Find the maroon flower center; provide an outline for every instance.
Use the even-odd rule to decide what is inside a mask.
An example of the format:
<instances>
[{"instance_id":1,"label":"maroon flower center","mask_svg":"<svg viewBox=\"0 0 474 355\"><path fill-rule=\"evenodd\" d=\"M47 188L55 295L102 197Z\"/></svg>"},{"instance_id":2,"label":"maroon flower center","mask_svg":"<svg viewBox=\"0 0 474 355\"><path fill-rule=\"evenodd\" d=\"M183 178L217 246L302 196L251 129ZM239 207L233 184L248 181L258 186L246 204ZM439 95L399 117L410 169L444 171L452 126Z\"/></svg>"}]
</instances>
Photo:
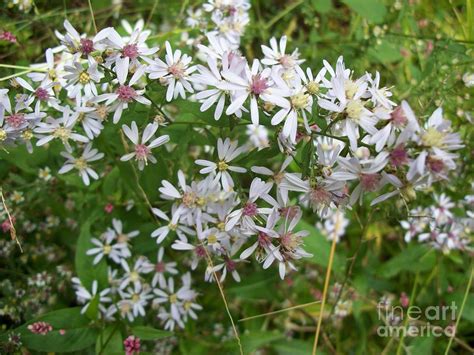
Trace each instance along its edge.
<instances>
[{"instance_id":1,"label":"maroon flower center","mask_svg":"<svg viewBox=\"0 0 474 355\"><path fill-rule=\"evenodd\" d=\"M194 251L195 251L196 255L200 258L202 258L206 257L206 252L203 246L200 246L196 247Z\"/></svg>"},{"instance_id":2,"label":"maroon flower center","mask_svg":"<svg viewBox=\"0 0 474 355\"><path fill-rule=\"evenodd\" d=\"M260 247L265 247L269 245L270 243L270 237L265 233L261 231L258 234L258 242Z\"/></svg>"},{"instance_id":3,"label":"maroon flower center","mask_svg":"<svg viewBox=\"0 0 474 355\"><path fill-rule=\"evenodd\" d=\"M127 44L129 45L125 45L123 49L123 54L125 57L129 57L131 59L135 59L137 58L139 54L138 52L138 48L136 44Z\"/></svg>"},{"instance_id":4,"label":"maroon flower center","mask_svg":"<svg viewBox=\"0 0 474 355\"><path fill-rule=\"evenodd\" d=\"M158 273L164 273L165 271L165 263L162 262L158 262L155 266L155 271Z\"/></svg>"},{"instance_id":5,"label":"maroon flower center","mask_svg":"<svg viewBox=\"0 0 474 355\"><path fill-rule=\"evenodd\" d=\"M229 259L227 259L226 262L226 266L227 270L231 272L235 270L236 268L236 264L233 260Z\"/></svg>"},{"instance_id":6,"label":"maroon flower center","mask_svg":"<svg viewBox=\"0 0 474 355\"><path fill-rule=\"evenodd\" d=\"M310 195L310 199L313 204L322 204L327 205L331 202L331 197L330 193L322 188L318 187L316 187L311 191Z\"/></svg>"},{"instance_id":7,"label":"maroon flower center","mask_svg":"<svg viewBox=\"0 0 474 355\"><path fill-rule=\"evenodd\" d=\"M37 88L35 92L35 96L41 101L47 101L49 97L48 91L46 89L42 88Z\"/></svg>"},{"instance_id":8,"label":"maroon flower center","mask_svg":"<svg viewBox=\"0 0 474 355\"><path fill-rule=\"evenodd\" d=\"M427 165L430 170L435 173L439 173L443 171L444 167L444 162L440 159L435 158L431 157L428 157L427 161Z\"/></svg>"},{"instance_id":9,"label":"maroon flower center","mask_svg":"<svg viewBox=\"0 0 474 355\"><path fill-rule=\"evenodd\" d=\"M374 191L378 188L379 184L380 178L379 174L360 174L360 179L362 187L365 191Z\"/></svg>"},{"instance_id":10,"label":"maroon flower center","mask_svg":"<svg viewBox=\"0 0 474 355\"><path fill-rule=\"evenodd\" d=\"M244 205L243 210L243 215L246 216L255 217L253 216L257 215L257 205L254 203L248 202Z\"/></svg>"},{"instance_id":11,"label":"maroon flower center","mask_svg":"<svg viewBox=\"0 0 474 355\"><path fill-rule=\"evenodd\" d=\"M260 74L259 74L252 76L252 82L250 88L250 90L253 94L258 95L262 94L268 87L267 79L263 78L262 78Z\"/></svg>"},{"instance_id":12,"label":"maroon flower center","mask_svg":"<svg viewBox=\"0 0 474 355\"><path fill-rule=\"evenodd\" d=\"M133 100L136 96L137 95L135 90L132 87L124 85L121 85L116 91L117 94L119 99L120 100L124 102L129 102Z\"/></svg>"},{"instance_id":13,"label":"maroon flower center","mask_svg":"<svg viewBox=\"0 0 474 355\"><path fill-rule=\"evenodd\" d=\"M6 120L11 127L17 129L21 127L26 121L23 114L19 113L15 113L15 114L6 117Z\"/></svg>"},{"instance_id":14,"label":"maroon flower center","mask_svg":"<svg viewBox=\"0 0 474 355\"><path fill-rule=\"evenodd\" d=\"M298 206L291 206L289 207L279 208L280 215L281 216L285 218L289 218L292 219L299 213L300 209Z\"/></svg>"},{"instance_id":15,"label":"maroon flower center","mask_svg":"<svg viewBox=\"0 0 474 355\"><path fill-rule=\"evenodd\" d=\"M400 167L408 162L408 155L406 150L403 144L401 144L394 148L390 154L390 163L396 167Z\"/></svg>"},{"instance_id":16,"label":"maroon flower center","mask_svg":"<svg viewBox=\"0 0 474 355\"><path fill-rule=\"evenodd\" d=\"M83 54L87 55L94 51L93 45L93 41L89 39L81 39L80 42L81 47L80 49Z\"/></svg>"},{"instance_id":17,"label":"maroon flower center","mask_svg":"<svg viewBox=\"0 0 474 355\"><path fill-rule=\"evenodd\" d=\"M397 106L391 114L391 119L394 125L397 126L402 126L406 125L407 121L407 119L403 110L401 106Z\"/></svg>"},{"instance_id":18,"label":"maroon flower center","mask_svg":"<svg viewBox=\"0 0 474 355\"><path fill-rule=\"evenodd\" d=\"M141 160L145 160L148 156L150 154L150 150L146 145L142 144L137 144L135 147L135 152L137 159Z\"/></svg>"}]
</instances>

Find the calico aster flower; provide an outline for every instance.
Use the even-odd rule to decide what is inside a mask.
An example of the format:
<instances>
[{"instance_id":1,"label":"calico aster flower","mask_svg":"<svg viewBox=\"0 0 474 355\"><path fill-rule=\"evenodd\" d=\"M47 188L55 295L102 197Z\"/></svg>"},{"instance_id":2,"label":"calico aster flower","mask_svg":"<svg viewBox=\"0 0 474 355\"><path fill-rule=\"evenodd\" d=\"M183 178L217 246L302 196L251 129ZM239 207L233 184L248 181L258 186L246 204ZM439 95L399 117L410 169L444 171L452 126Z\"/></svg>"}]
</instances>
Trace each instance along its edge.
<instances>
[{"instance_id":1,"label":"calico aster flower","mask_svg":"<svg viewBox=\"0 0 474 355\"><path fill-rule=\"evenodd\" d=\"M210 174L208 173L216 174L215 181L221 181L222 186L225 191L229 191L233 189L234 183L231 176L228 171L240 173L244 173L247 171L245 168L229 165L229 163L242 153L245 149L245 147L237 147L237 142L231 142L229 138L226 138L224 142L221 138L219 138L217 147L218 157L219 161L217 163L206 160L199 159L194 162L198 165L205 167L200 170L200 174Z\"/></svg>"},{"instance_id":2,"label":"calico aster flower","mask_svg":"<svg viewBox=\"0 0 474 355\"><path fill-rule=\"evenodd\" d=\"M135 101L144 105L151 105L151 101L143 96L145 90L137 90L133 87L141 78L145 72L145 66L140 66L134 73L127 84L128 69L127 64L124 60L118 61L116 66L118 86L113 93L101 94L93 99L94 102L101 102L105 101L105 105L107 106L111 105L110 111L114 111L113 122L117 123L120 119L124 110L127 109L129 104Z\"/></svg>"},{"instance_id":3,"label":"calico aster flower","mask_svg":"<svg viewBox=\"0 0 474 355\"><path fill-rule=\"evenodd\" d=\"M96 148L93 149L91 142L85 146L84 150L79 158L75 158L71 153L67 152L61 152L61 155L67 159L67 160L59 171L59 174L63 174L68 172L75 168L79 173L84 183L87 187L90 183L90 177L96 180L99 178L98 174L90 167L89 163L102 159L104 156L104 154L99 152Z\"/></svg>"},{"instance_id":4,"label":"calico aster flower","mask_svg":"<svg viewBox=\"0 0 474 355\"><path fill-rule=\"evenodd\" d=\"M164 135L154 139L148 145L147 143L154 135L158 128L158 124L154 123L151 123L147 125L140 140L137 124L134 120L130 127L123 125L122 128L126 136L131 140L134 145L134 151L121 157L121 161L127 161L133 158L138 161L138 166L141 171L148 163L148 161L152 162L153 164L157 162L156 158L152 154L151 150L170 141L168 135Z\"/></svg>"},{"instance_id":5,"label":"calico aster flower","mask_svg":"<svg viewBox=\"0 0 474 355\"><path fill-rule=\"evenodd\" d=\"M170 102L173 98L175 99L179 96L186 98L185 91L192 93L194 92L192 85L190 83L190 74L196 70L196 66L190 66L192 58L186 54L182 54L181 50L173 51L170 44L167 40L165 44L166 50L165 63L161 59L147 60L149 64L148 69L150 79L160 79L168 85L166 96L166 100Z\"/></svg>"},{"instance_id":6,"label":"calico aster flower","mask_svg":"<svg viewBox=\"0 0 474 355\"><path fill-rule=\"evenodd\" d=\"M299 59L299 53L297 48L290 54L286 54L287 36L282 36L278 45L276 38L272 37L270 40L270 47L264 45L260 46L265 57L262 61L263 64L271 66L274 65L281 65L285 69L291 69L299 65L305 61Z\"/></svg>"}]
</instances>

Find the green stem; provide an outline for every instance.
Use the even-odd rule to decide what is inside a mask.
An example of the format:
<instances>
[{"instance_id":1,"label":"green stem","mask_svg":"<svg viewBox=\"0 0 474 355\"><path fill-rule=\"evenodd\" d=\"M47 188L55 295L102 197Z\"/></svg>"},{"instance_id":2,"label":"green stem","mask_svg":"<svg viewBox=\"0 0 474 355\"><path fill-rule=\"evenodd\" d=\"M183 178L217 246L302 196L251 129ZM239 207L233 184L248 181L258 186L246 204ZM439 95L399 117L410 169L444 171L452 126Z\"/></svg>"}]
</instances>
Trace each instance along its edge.
<instances>
[{"instance_id":1,"label":"green stem","mask_svg":"<svg viewBox=\"0 0 474 355\"><path fill-rule=\"evenodd\" d=\"M468 283L466 287L466 288L461 306L455 325L454 332L457 332L458 326L467 300L472 283L474 272L474 267L472 264L471 267L471 271ZM448 355L450 349L453 341L454 339L454 333L453 335L449 340L447 347L444 354Z\"/></svg>"}]
</instances>

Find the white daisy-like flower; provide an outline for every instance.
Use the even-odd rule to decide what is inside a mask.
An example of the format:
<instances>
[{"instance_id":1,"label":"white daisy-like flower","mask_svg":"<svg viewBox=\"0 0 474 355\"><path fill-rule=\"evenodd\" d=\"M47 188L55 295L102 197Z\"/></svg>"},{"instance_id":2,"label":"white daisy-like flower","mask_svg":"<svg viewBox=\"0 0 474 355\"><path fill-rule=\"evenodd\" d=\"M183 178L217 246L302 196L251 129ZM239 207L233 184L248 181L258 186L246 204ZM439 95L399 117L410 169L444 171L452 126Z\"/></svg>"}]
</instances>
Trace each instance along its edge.
<instances>
[{"instance_id":1,"label":"white daisy-like flower","mask_svg":"<svg viewBox=\"0 0 474 355\"><path fill-rule=\"evenodd\" d=\"M170 141L168 135L164 135L154 139L148 145L147 143L153 136L156 132L158 128L158 124L154 123L150 123L146 126L140 139L137 125L135 121L133 121L130 127L123 125L122 128L126 136L131 140L134 145L134 151L121 157L121 161L127 161L133 158L138 161L138 166L141 171L149 161L153 164L157 162L156 158L152 154L151 150Z\"/></svg>"},{"instance_id":2,"label":"white daisy-like flower","mask_svg":"<svg viewBox=\"0 0 474 355\"><path fill-rule=\"evenodd\" d=\"M193 58L185 54L182 54L181 50L173 51L170 44L167 40L165 44L166 50L165 63L161 59L151 60L146 60L149 64L148 69L150 79L159 79L167 84L166 100L170 102L173 98L175 99L179 96L186 98L185 91L192 93L194 92L192 85L190 83L190 74L196 70L196 66L190 66L192 59Z\"/></svg>"},{"instance_id":3,"label":"white daisy-like flower","mask_svg":"<svg viewBox=\"0 0 474 355\"><path fill-rule=\"evenodd\" d=\"M104 156L104 154L99 152L96 148L93 149L91 143L86 145L82 154L79 158L75 158L71 153L67 152L61 152L61 155L67 159L63 166L59 171L59 174L63 174L68 172L73 169L77 169L85 185L90 185L90 177L96 180L99 178L98 174L90 167L89 163L102 159Z\"/></svg>"},{"instance_id":4,"label":"white daisy-like flower","mask_svg":"<svg viewBox=\"0 0 474 355\"><path fill-rule=\"evenodd\" d=\"M63 76L66 81L65 87L68 92L68 97L73 98L81 99L82 93L83 91L86 97L97 96L98 94L96 83L99 83L101 79L104 75L98 69L98 63L89 61L85 69L80 62L76 61L70 66L65 66L65 71L70 73Z\"/></svg>"},{"instance_id":5,"label":"white daisy-like flower","mask_svg":"<svg viewBox=\"0 0 474 355\"><path fill-rule=\"evenodd\" d=\"M116 235L109 230L101 235L100 239L96 238L91 238L91 242L96 246L86 251L86 255L95 256L93 262L94 265L99 263L104 257L110 259L116 263L120 264L123 258L123 251L127 246L116 242Z\"/></svg>"},{"instance_id":6,"label":"white daisy-like flower","mask_svg":"<svg viewBox=\"0 0 474 355\"><path fill-rule=\"evenodd\" d=\"M68 141L71 140L86 143L90 140L86 137L73 131L78 115L77 113L71 113L71 107L67 106L63 108L62 107L63 117L59 119L47 118L46 122L39 122L34 130L35 133L38 133L43 136L37 142L37 146L41 146L49 142L54 139L59 139L70 152L71 148Z\"/></svg>"},{"instance_id":7,"label":"white daisy-like flower","mask_svg":"<svg viewBox=\"0 0 474 355\"><path fill-rule=\"evenodd\" d=\"M291 69L299 65L305 61L299 59L299 53L297 48L290 54L286 54L287 36L282 36L278 45L276 38L274 37L270 39L270 47L264 45L260 46L265 57L262 61L263 64L271 66L274 65L281 65L285 69Z\"/></svg>"},{"instance_id":8,"label":"white daisy-like flower","mask_svg":"<svg viewBox=\"0 0 474 355\"><path fill-rule=\"evenodd\" d=\"M105 101L106 106L112 105L110 110L114 111L113 122L116 123L119 121L124 110L128 108L129 103L136 101L144 105L151 105L151 101L143 96L145 90L137 90L133 87L141 78L145 72L145 66L139 66L133 75L127 83L128 68L124 60L119 60L116 65L117 77L119 85L113 93L108 93L100 95L93 99L93 101L98 102Z\"/></svg>"},{"instance_id":9,"label":"white daisy-like flower","mask_svg":"<svg viewBox=\"0 0 474 355\"><path fill-rule=\"evenodd\" d=\"M222 186L225 191L229 191L233 189L234 183L231 176L228 171L240 173L244 173L247 171L245 168L229 165L229 163L242 153L245 149L245 147L238 147L236 142L231 142L229 138L226 138L224 142L221 138L219 138L217 147L218 157L219 161L217 163L206 160L199 159L194 162L198 165L205 167L200 170L200 174L216 174L215 181L221 181Z\"/></svg>"},{"instance_id":10,"label":"white daisy-like flower","mask_svg":"<svg viewBox=\"0 0 474 355\"><path fill-rule=\"evenodd\" d=\"M105 312L106 308L103 304L112 302L112 299L108 296L110 292L110 288L106 288L98 292L98 281L96 280L93 281L91 287L91 291L90 291L82 285L80 280L77 277L72 279L76 292L76 296L80 303L85 303L81 310L81 313L84 314L90 306L92 300L94 300L98 295L98 306L101 312Z\"/></svg>"}]
</instances>

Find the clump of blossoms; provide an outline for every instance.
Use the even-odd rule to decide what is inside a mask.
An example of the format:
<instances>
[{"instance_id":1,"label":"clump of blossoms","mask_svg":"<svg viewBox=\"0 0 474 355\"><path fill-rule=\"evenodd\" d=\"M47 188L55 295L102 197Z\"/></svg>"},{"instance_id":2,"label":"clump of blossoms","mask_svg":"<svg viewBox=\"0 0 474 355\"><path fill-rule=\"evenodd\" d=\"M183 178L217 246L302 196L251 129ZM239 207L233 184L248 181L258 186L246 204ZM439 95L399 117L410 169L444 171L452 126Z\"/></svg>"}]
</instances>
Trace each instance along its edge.
<instances>
[{"instance_id":1,"label":"clump of blossoms","mask_svg":"<svg viewBox=\"0 0 474 355\"><path fill-rule=\"evenodd\" d=\"M82 309L83 313L87 312L91 301L97 297L99 302L98 307L101 316L104 320L125 319L131 322L157 310L156 316L164 325L165 329L173 330L176 325L182 328L189 318L197 319L196 311L203 309L195 300L199 294L191 288L191 275L188 271L180 276L181 284L179 288L174 286L175 278L178 274L177 262L167 261L164 252L164 247L159 249L155 259L151 260L142 255L137 255L133 251L133 239L139 235L138 231L125 232L123 223L119 220L113 219L111 228L109 228L97 238L92 238L91 242L94 246L85 253L91 257L93 264L98 264L103 258L108 266L108 279L109 287L104 287L100 289L98 281L94 280L90 288L84 286L79 278L72 278L78 302L84 305ZM128 341L125 346L135 351L139 351L139 340L133 338Z\"/></svg>"},{"instance_id":2,"label":"clump of blossoms","mask_svg":"<svg viewBox=\"0 0 474 355\"><path fill-rule=\"evenodd\" d=\"M405 241L408 243L413 240L430 245L446 254L454 250L460 250L472 253L471 238L472 232L474 228L474 196L468 195L462 200L454 202L444 193L439 195L435 195L433 205L426 207L418 207L411 210L408 219L400 222L401 227L405 230ZM457 211L464 211L461 214Z\"/></svg>"},{"instance_id":3,"label":"clump of blossoms","mask_svg":"<svg viewBox=\"0 0 474 355\"><path fill-rule=\"evenodd\" d=\"M205 26L204 35L188 53L172 47L171 43L153 43L149 32L139 25L123 36L113 28L104 28L93 36L80 34L67 20L64 24L66 33L57 33L62 46L46 51L46 64L33 67L41 71L11 80L11 88L0 89L0 146L7 148L24 143L30 152L35 145L62 144L65 150L61 154L66 160L59 174L77 170L85 185L104 174L94 169L95 161L107 159L112 162L136 160L139 170L153 169L147 162L157 163L156 154L164 155L179 142L160 132L167 127L183 123L167 103L198 104L202 115L247 125L247 134L236 139L223 128L197 154L195 171L178 171L177 178L159 182L160 201L150 211L158 225L150 236L158 243L156 259L137 254L132 246L138 231L124 233L122 221L114 220L111 228L90 239L91 247L86 252L91 264L107 263L109 270L108 285L100 285L97 280L85 286L78 277L73 280L78 301L86 313L93 300L97 300L101 318L107 321L121 318L131 322L152 312L166 329L183 328L190 318L195 319L201 307L196 301L198 294L191 286L191 273L181 270L185 266L194 271L200 266L205 281L241 280L240 272L253 258L264 269L273 267L282 280L299 267L300 259L312 257L305 247L305 240L315 237L302 229L300 221L304 213L316 213L323 218L328 238L338 241L345 231L344 210L363 203L375 205L391 198L410 203L437 182L448 179L450 172L456 169L457 151L464 146L440 107L425 121L417 118L407 102L397 103L388 88L382 86L379 72L358 75L347 67L342 56L332 65L325 60L319 68L309 68L286 36L262 44L263 57L250 60L239 50L240 37L248 19L249 2L239 0L221 2L210 1L188 19L189 26ZM442 250L467 249L469 243L463 234L471 225L453 217L444 200L436 211L435 225L425 224L437 230L434 236L423 229L412 231L412 219L403 223L409 234ZM124 144L123 154L110 157L99 151L98 143L103 131L121 122L121 129L116 125L117 139ZM267 148L282 152L266 166L253 165L245 160L253 150ZM179 264L168 259L165 244L184 254L185 262ZM341 316L350 312L350 303L337 305ZM164 88L161 100L153 98L156 85ZM124 345L137 352L135 338ZM204 20L203 12L211 15L211 20ZM146 121L139 127L139 115ZM126 112L137 116L131 121ZM213 126L204 124L206 132Z\"/></svg>"}]
</instances>

